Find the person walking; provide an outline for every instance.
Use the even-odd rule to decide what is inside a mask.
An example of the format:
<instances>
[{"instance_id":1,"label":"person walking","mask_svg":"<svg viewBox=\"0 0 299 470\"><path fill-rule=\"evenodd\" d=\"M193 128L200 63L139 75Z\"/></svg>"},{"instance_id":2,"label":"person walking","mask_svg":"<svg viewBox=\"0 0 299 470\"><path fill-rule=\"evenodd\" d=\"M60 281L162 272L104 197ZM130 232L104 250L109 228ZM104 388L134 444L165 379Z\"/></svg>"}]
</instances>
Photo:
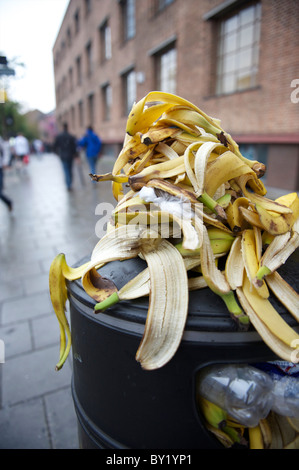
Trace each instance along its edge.
<instances>
[{"instance_id":1,"label":"person walking","mask_svg":"<svg viewBox=\"0 0 299 470\"><path fill-rule=\"evenodd\" d=\"M9 141L6 140L1 137L0 138L0 198L6 205L9 211L11 212L13 208L13 204L11 199L6 196L3 192L4 182L4 172L5 168L9 166L11 154L10 156L10 146Z\"/></svg>"},{"instance_id":2,"label":"person walking","mask_svg":"<svg viewBox=\"0 0 299 470\"><path fill-rule=\"evenodd\" d=\"M14 141L14 154L16 158L16 160L17 168L21 168L24 164L28 163L29 156L30 152L30 148L28 140L22 133L23 132L19 132Z\"/></svg>"},{"instance_id":3,"label":"person walking","mask_svg":"<svg viewBox=\"0 0 299 470\"><path fill-rule=\"evenodd\" d=\"M96 165L102 146L102 142L100 138L93 130L92 126L89 126L86 131L86 133L77 143L78 146L85 149L86 153L86 157L88 162L91 174L96 174Z\"/></svg>"},{"instance_id":4,"label":"person walking","mask_svg":"<svg viewBox=\"0 0 299 470\"><path fill-rule=\"evenodd\" d=\"M63 130L56 138L53 147L54 152L60 157L62 164L65 176L65 180L68 191L72 191L73 173L73 165L74 159L77 155L77 150L76 139L73 135L69 133L67 123L63 123Z\"/></svg>"}]
</instances>

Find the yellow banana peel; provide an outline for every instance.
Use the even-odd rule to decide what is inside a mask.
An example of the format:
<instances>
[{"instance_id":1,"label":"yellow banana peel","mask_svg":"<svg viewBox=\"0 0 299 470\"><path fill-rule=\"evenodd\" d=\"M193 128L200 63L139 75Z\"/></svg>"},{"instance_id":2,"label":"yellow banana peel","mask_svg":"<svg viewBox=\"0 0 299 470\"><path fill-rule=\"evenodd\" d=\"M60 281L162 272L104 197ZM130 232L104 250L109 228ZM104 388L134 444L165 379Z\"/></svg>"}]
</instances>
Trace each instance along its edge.
<instances>
[{"instance_id":1,"label":"yellow banana peel","mask_svg":"<svg viewBox=\"0 0 299 470\"><path fill-rule=\"evenodd\" d=\"M278 357L291 361L299 351L299 335L284 320L273 307L269 299L270 292L278 298L298 322L298 293L282 279L277 270L299 246L299 199L297 193L293 192L272 200L266 196L267 190L260 178L267 168L262 163L250 160L243 156L237 144L222 127L219 120L211 117L191 102L177 95L152 90L134 105L128 116L123 144L110 173L90 176L98 184L110 180L113 195L117 202L105 234L95 246L88 262L78 267L67 266L64 253L54 258L49 273L50 296L60 329L60 351L57 369L61 368L71 348L71 334L66 315L67 281L81 280L83 288L95 303L95 313L99 313L122 300L148 296L150 301L143 338L136 353L136 359L145 370L163 367L175 354L182 338L188 310L188 294L190 290L209 289L222 298L228 314L237 322L237 328L244 331L251 325ZM101 277L101 267L114 260L123 260L141 256L149 264L145 270L118 290L111 280ZM218 436L228 446L240 439L240 431L228 422L226 430L217 428ZM266 421L252 432L251 442L261 446L261 434L264 447L268 448L270 439ZM176 205L175 210L169 205L166 209L141 197L146 190ZM188 205L188 216L176 210L184 204ZM191 269L201 274L193 278L186 274Z\"/></svg>"}]
</instances>

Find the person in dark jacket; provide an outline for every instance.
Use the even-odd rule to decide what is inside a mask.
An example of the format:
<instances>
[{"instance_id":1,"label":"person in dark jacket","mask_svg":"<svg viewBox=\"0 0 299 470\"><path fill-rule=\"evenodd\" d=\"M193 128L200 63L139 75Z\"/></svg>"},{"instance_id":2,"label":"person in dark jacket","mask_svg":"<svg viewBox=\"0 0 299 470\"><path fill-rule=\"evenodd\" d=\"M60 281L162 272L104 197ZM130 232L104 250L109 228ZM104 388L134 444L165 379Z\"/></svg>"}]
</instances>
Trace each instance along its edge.
<instances>
[{"instance_id":1,"label":"person in dark jacket","mask_svg":"<svg viewBox=\"0 0 299 470\"><path fill-rule=\"evenodd\" d=\"M9 166L10 158L10 147L9 142L7 139L3 139L0 135L0 200L1 200L6 204L9 211L11 212L13 207L13 204L10 198L9 198L3 193L4 179L4 174L5 168Z\"/></svg>"},{"instance_id":2,"label":"person in dark jacket","mask_svg":"<svg viewBox=\"0 0 299 470\"><path fill-rule=\"evenodd\" d=\"M77 155L77 150L76 139L73 135L69 133L67 123L63 123L63 131L56 137L53 148L54 152L58 154L61 160L63 166L65 177L66 185L68 190L70 191L72 190L73 172L73 165L74 159Z\"/></svg>"},{"instance_id":3,"label":"person in dark jacket","mask_svg":"<svg viewBox=\"0 0 299 470\"><path fill-rule=\"evenodd\" d=\"M88 162L91 174L96 174L96 165L102 146L102 142L99 136L94 132L92 127L90 126L86 129L86 133L77 143L78 146L85 149L86 153L86 157Z\"/></svg>"}]
</instances>

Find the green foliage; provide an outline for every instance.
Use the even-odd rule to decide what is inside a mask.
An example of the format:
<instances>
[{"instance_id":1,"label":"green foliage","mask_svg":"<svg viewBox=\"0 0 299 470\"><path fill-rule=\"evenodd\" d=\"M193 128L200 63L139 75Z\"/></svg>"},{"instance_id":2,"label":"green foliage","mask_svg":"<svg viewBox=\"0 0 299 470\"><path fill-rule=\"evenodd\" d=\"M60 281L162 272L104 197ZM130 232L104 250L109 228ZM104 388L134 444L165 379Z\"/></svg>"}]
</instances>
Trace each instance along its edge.
<instances>
[{"instance_id":1,"label":"green foliage","mask_svg":"<svg viewBox=\"0 0 299 470\"><path fill-rule=\"evenodd\" d=\"M20 104L13 101L8 100L4 103L0 103L0 135L8 137L16 136L18 132L22 132L27 138L30 141L38 137L38 129L28 122L25 115L22 114L20 110Z\"/></svg>"}]
</instances>

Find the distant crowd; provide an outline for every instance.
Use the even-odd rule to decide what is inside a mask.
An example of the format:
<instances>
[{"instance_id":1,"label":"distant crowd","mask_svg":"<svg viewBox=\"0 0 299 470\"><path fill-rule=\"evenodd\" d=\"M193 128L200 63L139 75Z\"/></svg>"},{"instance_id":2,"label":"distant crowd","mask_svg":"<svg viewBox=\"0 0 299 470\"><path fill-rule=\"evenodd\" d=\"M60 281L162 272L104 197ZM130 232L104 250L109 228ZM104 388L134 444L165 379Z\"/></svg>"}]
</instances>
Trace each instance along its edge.
<instances>
[{"instance_id":1,"label":"distant crowd","mask_svg":"<svg viewBox=\"0 0 299 470\"><path fill-rule=\"evenodd\" d=\"M56 153L60 158L64 172L66 185L68 190L72 191L73 171L73 165L74 161L80 162L81 150L84 151L85 155L91 174L96 174L97 161L101 154L102 142L100 138L94 131L92 126L88 126L84 135L79 140L69 132L67 124L63 124L62 132L58 134L54 142L50 144L42 141L41 139L36 139L31 142L20 132L17 136L9 138L4 137L0 137L0 199L3 199L1 191L1 185L3 187L3 169L14 166L18 169L29 164L31 155L41 156L43 153L52 152Z\"/></svg>"}]
</instances>

